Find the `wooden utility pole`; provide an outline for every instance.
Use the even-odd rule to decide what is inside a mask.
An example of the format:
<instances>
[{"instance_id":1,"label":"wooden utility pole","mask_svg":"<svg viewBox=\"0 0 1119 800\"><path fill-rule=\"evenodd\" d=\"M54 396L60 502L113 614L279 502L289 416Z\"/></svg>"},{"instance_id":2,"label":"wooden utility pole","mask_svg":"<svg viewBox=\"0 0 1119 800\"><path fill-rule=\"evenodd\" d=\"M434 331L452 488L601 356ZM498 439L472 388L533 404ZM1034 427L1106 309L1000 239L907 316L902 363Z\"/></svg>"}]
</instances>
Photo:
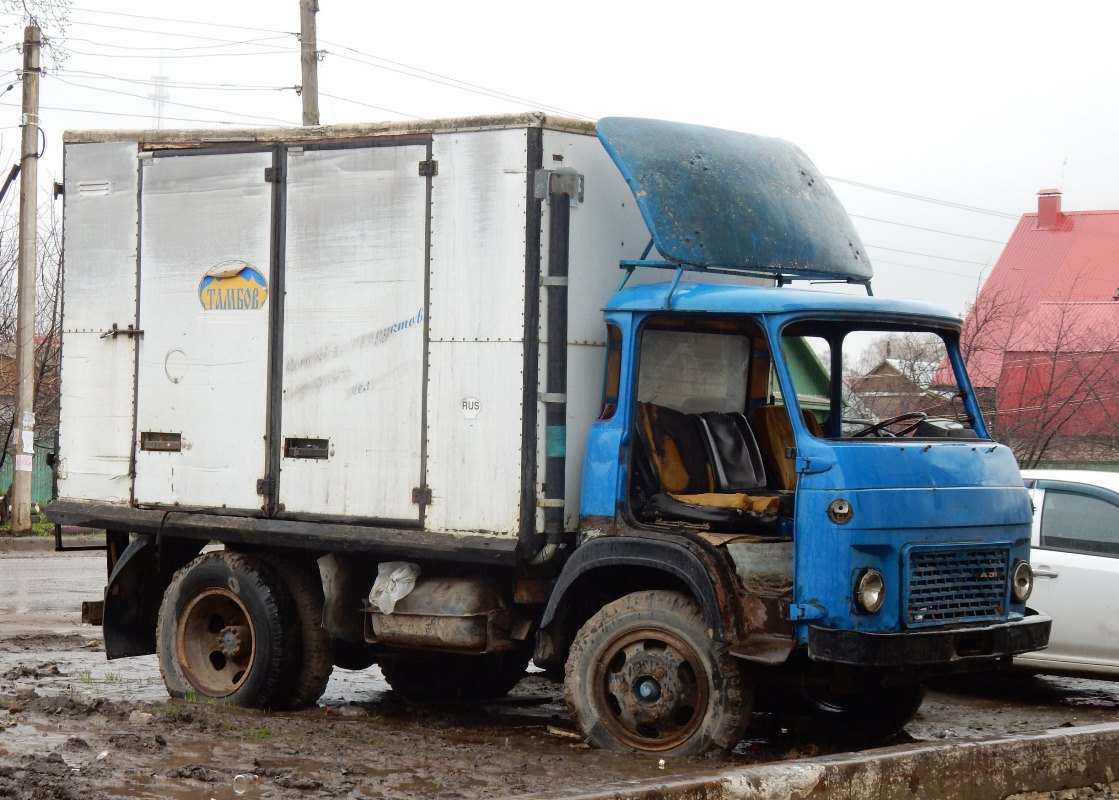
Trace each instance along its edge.
<instances>
[{"instance_id":1,"label":"wooden utility pole","mask_svg":"<svg viewBox=\"0 0 1119 800\"><path fill-rule=\"evenodd\" d=\"M13 479L8 497L11 505L11 531L13 535L29 534L31 530L31 485L34 450L34 338L36 303L35 295L37 260L37 173L40 139L39 114L39 88L41 31L33 24L26 27L23 48L23 75L22 126L17 304L16 357L17 384L15 414L11 444L14 455Z\"/></svg>"},{"instance_id":2,"label":"wooden utility pole","mask_svg":"<svg viewBox=\"0 0 1119 800\"><path fill-rule=\"evenodd\" d=\"M302 104L302 126L319 126L318 80L317 69L318 60L316 22L315 14L319 11L318 0L300 0L300 29L302 84L301 90Z\"/></svg>"}]
</instances>

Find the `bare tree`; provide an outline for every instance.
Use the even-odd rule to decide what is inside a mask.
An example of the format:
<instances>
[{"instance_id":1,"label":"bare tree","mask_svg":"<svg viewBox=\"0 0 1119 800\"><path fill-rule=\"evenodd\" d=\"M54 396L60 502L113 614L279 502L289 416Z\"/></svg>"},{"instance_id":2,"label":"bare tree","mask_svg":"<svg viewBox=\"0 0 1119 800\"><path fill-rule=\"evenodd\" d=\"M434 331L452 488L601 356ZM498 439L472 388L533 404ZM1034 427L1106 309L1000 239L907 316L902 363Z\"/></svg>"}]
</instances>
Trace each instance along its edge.
<instances>
[{"instance_id":1,"label":"bare tree","mask_svg":"<svg viewBox=\"0 0 1119 800\"><path fill-rule=\"evenodd\" d=\"M1119 303L1072 301L1073 290L1065 298L1027 304L1019 292L982 292L970 309L963 329L962 348L965 359L996 438L1012 447L1021 465L1027 469L1046 461L1077 463L1113 460L1119 455Z\"/></svg>"}]
</instances>

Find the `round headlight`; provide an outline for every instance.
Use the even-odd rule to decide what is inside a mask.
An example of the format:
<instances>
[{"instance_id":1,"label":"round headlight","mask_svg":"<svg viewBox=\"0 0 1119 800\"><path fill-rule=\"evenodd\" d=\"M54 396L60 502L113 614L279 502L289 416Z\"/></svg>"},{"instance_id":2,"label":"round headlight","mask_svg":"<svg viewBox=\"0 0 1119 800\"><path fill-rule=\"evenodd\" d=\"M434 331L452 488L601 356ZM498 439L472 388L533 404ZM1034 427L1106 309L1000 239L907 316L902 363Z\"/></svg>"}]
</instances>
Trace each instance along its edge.
<instances>
[{"instance_id":1,"label":"round headlight","mask_svg":"<svg viewBox=\"0 0 1119 800\"><path fill-rule=\"evenodd\" d=\"M885 597L885 584L882 574L876 569L868 568L861 573L856 584L855 598L858 606L865 612L872 613L876 612L882 607Z\"/></svg>"},{"instance_id":2,"label":"round headlight","mask_svg":"<svg viewBox=\"0 0 1119 800\"><path fill-rule=\"evenodd\" d=\"M1032 591L1033 583L1033 572L1028 562L1024 561L1017 561L1012 572L1012 583L1011 587L1013 599L1017 602L1024 603L1029 597Z\"/></svg>"}]
</instances>

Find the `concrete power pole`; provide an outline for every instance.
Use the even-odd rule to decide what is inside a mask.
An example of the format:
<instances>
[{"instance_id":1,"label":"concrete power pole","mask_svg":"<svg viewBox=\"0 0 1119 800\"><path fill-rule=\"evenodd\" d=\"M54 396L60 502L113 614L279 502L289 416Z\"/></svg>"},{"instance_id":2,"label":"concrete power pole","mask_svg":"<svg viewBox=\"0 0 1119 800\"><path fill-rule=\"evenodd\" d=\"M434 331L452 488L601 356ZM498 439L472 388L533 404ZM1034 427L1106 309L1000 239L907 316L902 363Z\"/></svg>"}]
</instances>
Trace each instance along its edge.
<instances>
[{"instance_id":1,"label":"concrete power pole","mask_svg":"<svg viewBox=\"0 0 1119 800\"><path fill-rule=\"evenodd\" d=\"M36 301L35 297L37 258L37 170L39 154L39 89L41 32L36 25L26 27L23 48L23 86L18 269L16 353L17 388L12 447L14 454L14 467L9 499L12 507L11 530L13 535L30 534L31 486L34 450L34 340Z\"/></svg>"},{"instance_id":2,"label":"concrete power pole","mask_svg":"<svg viewBox=\"0 0 1119 800\"><path fill-rule=\"evenodd\" d=\"M315 14L319 11L318 0L300 0L300 29L302 84L301 92L302 102L302 126L319 126L318 80L317 69L318 60L316 23Z\"/></svg>"}]
</instances>

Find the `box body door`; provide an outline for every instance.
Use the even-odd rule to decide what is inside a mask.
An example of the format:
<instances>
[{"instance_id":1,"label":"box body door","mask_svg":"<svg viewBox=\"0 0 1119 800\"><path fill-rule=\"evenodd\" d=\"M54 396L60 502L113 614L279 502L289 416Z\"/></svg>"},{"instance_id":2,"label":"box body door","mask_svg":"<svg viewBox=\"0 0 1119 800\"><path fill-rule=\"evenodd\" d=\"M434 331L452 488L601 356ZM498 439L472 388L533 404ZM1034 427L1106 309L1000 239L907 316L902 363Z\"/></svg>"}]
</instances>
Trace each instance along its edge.
<instances>
[{"instance_id":1,"label":"box body door","mask_svg":"<svg viewBox=\"0 0 1119 800\"><path fill-rule=\"evenodd\" d=\"M279 496L285 512L416 522L422 506L413 502L413 490L423 484L422 443L424 434L423 395L425 361L428 179L417 168L429 156L426 142L379 146L317 147L287 152L285 287L283 344L282 454Z\"/></svg>"},{"instance_id":2,"label":"box body door","mask_svg":"<svg viewBox=\"0 0 1119 800\"><path fill-rule=\"evenodd\" d=\"M250 509L262 505L256 487L266 468L266 421L269 305L277 300L269 295L272 188L264 173L272 164L272 152L197 152L145 160L141 173L139 325L145 330L140 340L137 379L137 447L135 493L139 503Z\"/></svg>"}]
</instances>

